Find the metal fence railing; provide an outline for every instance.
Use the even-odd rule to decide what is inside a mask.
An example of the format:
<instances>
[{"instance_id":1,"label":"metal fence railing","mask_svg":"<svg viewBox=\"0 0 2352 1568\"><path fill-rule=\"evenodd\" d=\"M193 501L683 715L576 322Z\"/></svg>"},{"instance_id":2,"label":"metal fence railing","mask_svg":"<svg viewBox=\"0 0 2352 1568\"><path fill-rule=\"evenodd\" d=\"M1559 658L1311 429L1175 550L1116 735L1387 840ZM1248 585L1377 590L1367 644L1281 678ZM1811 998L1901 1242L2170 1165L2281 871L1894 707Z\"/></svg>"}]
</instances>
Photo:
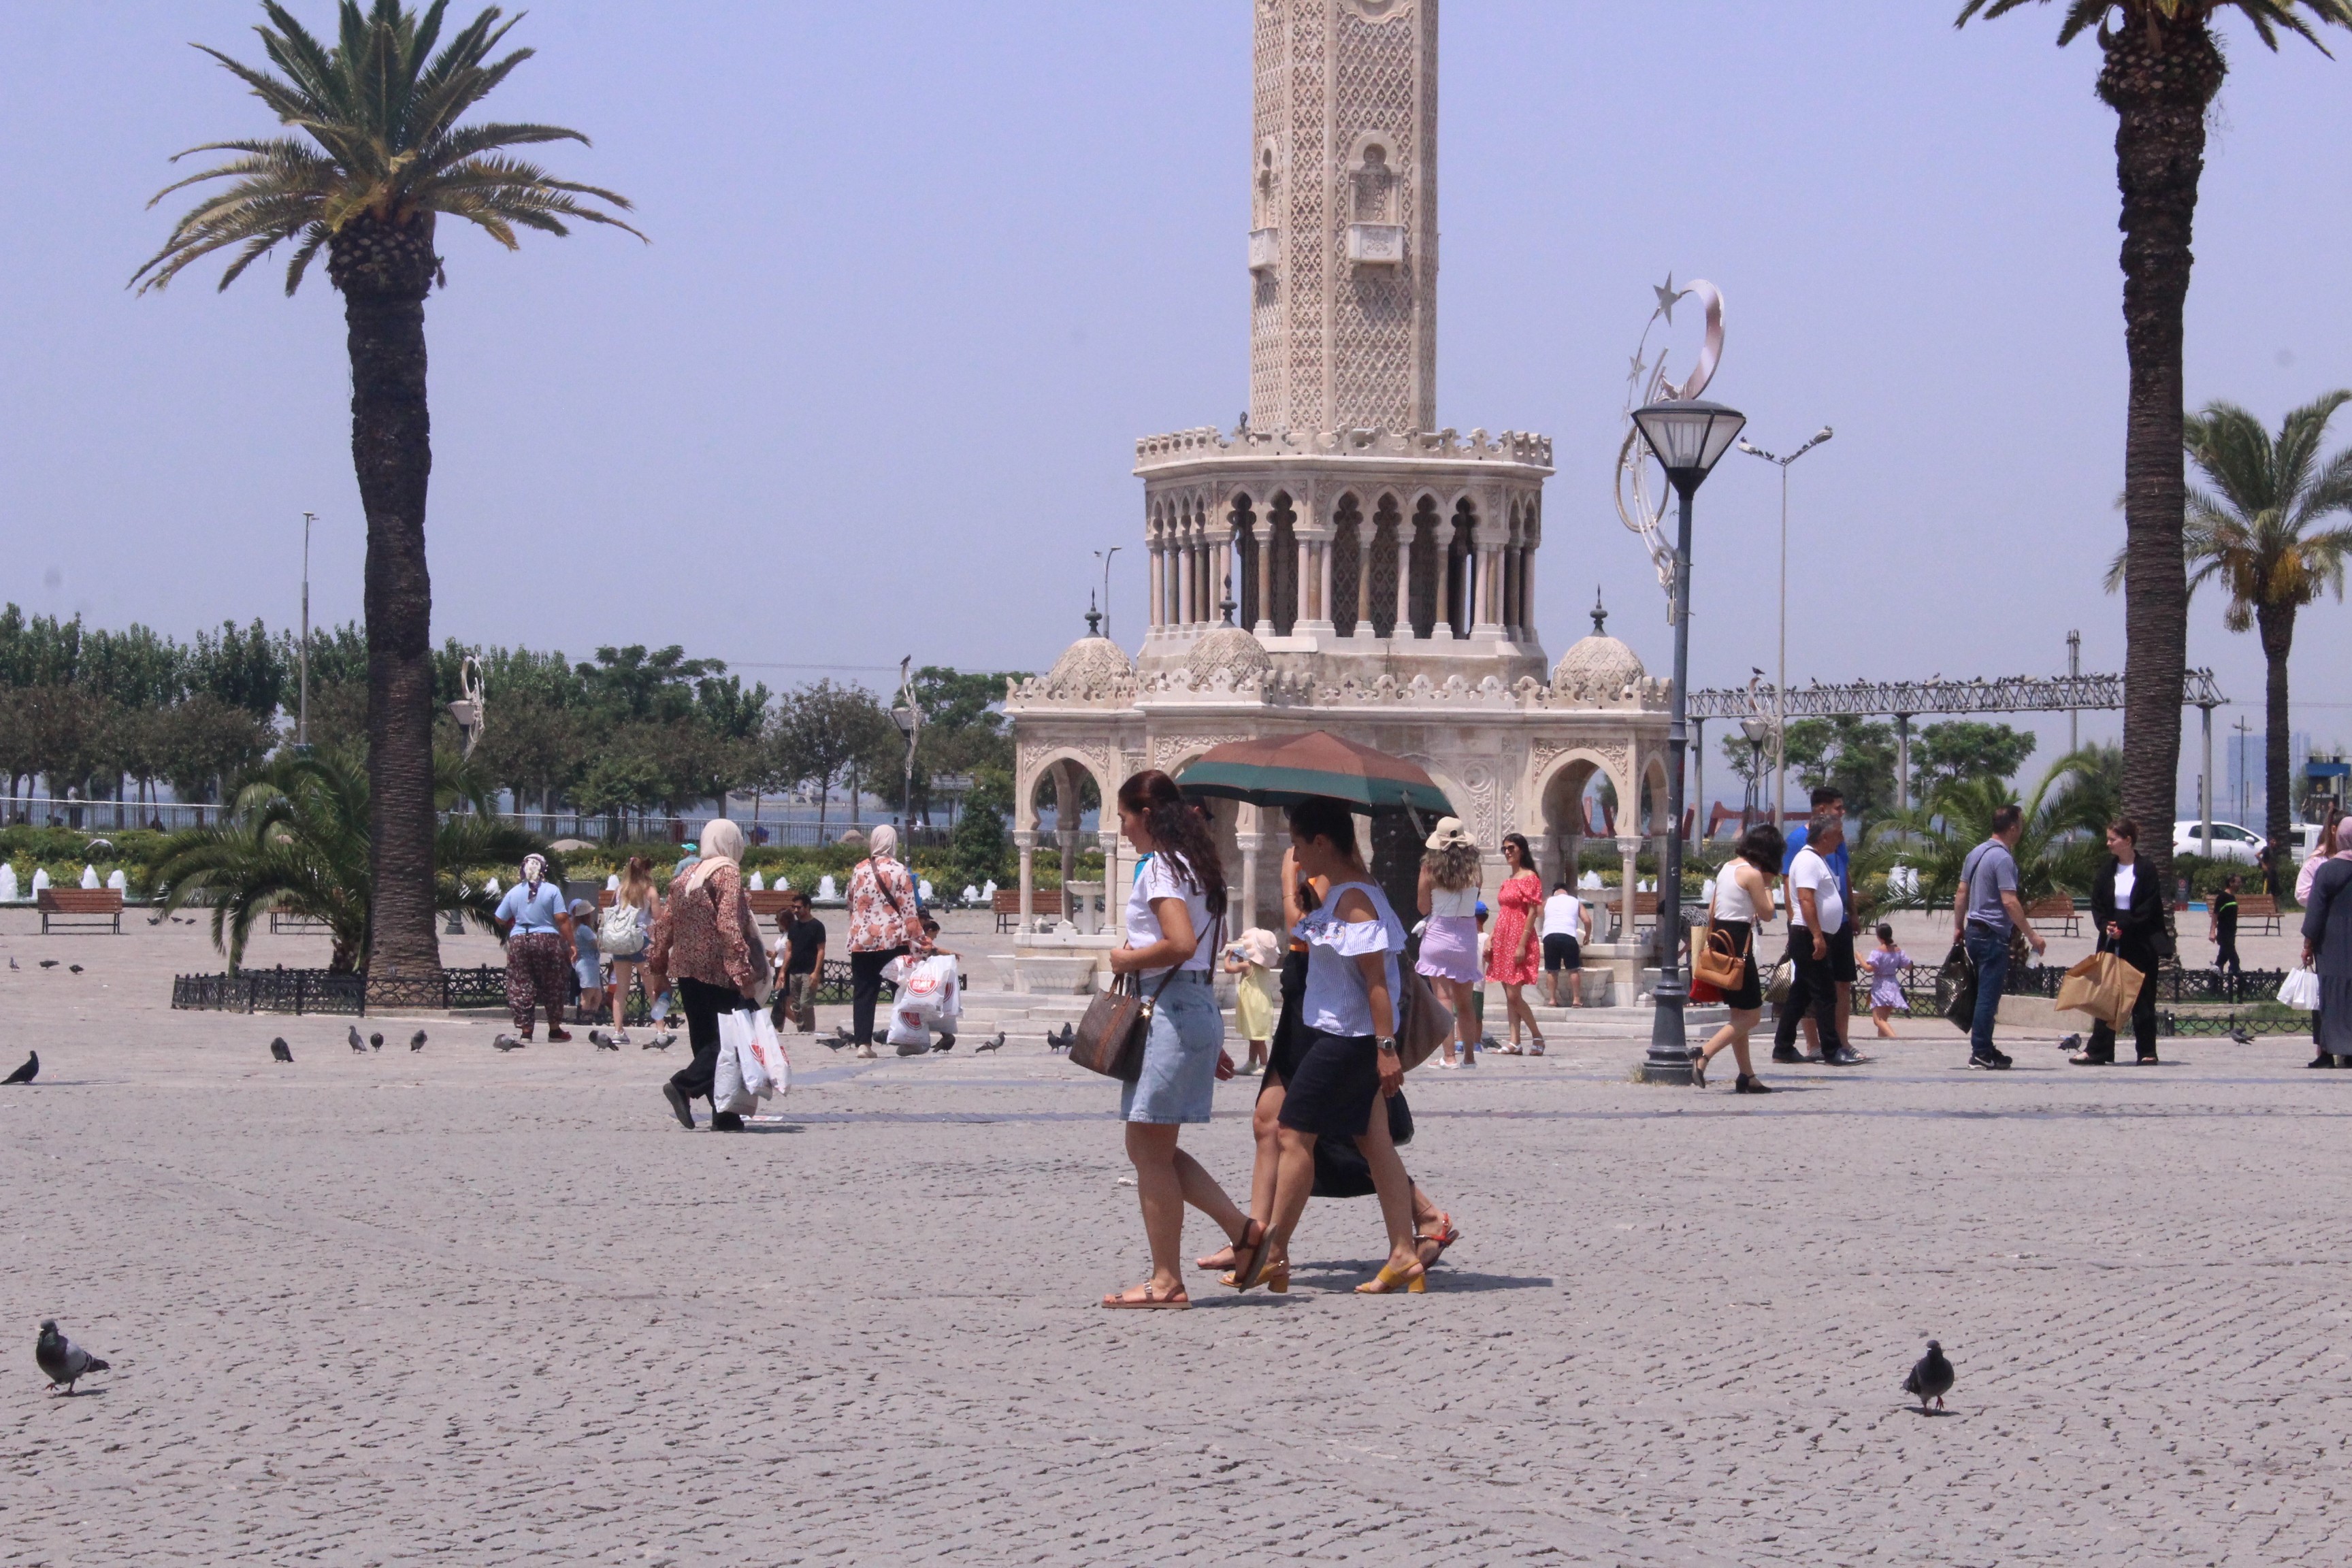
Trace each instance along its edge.
<instances>
[{"instance_id":1,"label":"metal fence railing","mask_svg":"<svg viewBox=\"0 0 2352 1568\"><path fill-rule=\"evenodd\" d=\"M368 984L364 973L278 967L215 974L185 974L174 976L171 1005L173 1009L304 1015L364 1016L371 1008ZM432 976L395 979L373 999L375 1012L484 1010L506 1006L505 967L484 965L467 969L446 969ZM851 1001L852 971L845 959L825 962L815 999L819 1004L838 1005ZM626 1022L638 1025L649 1021L649 1004L641 984L633 986L627 1004ZM880 992L886 1005L896 994L886 982Z\"/></svg>"}]
</instances>

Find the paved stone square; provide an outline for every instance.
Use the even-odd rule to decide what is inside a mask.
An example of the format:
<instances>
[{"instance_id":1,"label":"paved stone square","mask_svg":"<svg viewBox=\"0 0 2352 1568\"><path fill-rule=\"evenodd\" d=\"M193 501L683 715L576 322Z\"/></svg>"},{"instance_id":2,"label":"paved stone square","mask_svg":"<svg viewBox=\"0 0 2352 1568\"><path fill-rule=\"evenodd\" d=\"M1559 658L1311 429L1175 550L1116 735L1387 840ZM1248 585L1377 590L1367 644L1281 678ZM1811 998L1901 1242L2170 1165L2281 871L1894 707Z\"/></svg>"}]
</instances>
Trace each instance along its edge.
<instances>
[{"instance_id":1,"label":"paved stone square","mask_svg":"<svg viewBox=\"0 0 2352 1568\"><path fill-rule=\"evenodd\" d=\"M166 976L216 963L189 927L45 939L0 916L0 1056L42 1051L41 1081L0 1092L8 1363L0 1563L1139 1563L1278 1559L1372 1563L2340 1563L2352 1555L2345 1512L2351 1247L2340 1215L2352 1073L2306 1072L2298 1041L2167 1043L2172 1066L2071 1070L2045 1037L2010 1037L2017 1071L1969 1074L1951 1030L1919 1023L1858 1069L1782 1069L1769 1100L1632 1086L1638 1041L1585 1032L1549 1058L1415 1075L1412 1168L1467 1233L1423 1297L1354 1298L1381 1250L1370 1200L1317 1204L1300 1234L1293 1294L1236 1298L1195 1273L1191 1313L1106 1314L1093 1301L1145 1267L1108 1089L1018 1036L1002 1054L857 1063L803 1043L793 1093L743 1137L680 1132L655 1088L683 1053L489 1050L495 1021L432 1019L422 1056L390 1018L384 1054L352 1058L340 1019L170 1014ZM115 1365L71 1400L47 1393L30 1351L44 1315ZM1234 1191L1247 1181L1246 1082L1186 1142ZM1897 1384L1927 1336L1940 1336L1960 1372L1946 1416L1908 1411Z\"/></svg>"}]
</instances>

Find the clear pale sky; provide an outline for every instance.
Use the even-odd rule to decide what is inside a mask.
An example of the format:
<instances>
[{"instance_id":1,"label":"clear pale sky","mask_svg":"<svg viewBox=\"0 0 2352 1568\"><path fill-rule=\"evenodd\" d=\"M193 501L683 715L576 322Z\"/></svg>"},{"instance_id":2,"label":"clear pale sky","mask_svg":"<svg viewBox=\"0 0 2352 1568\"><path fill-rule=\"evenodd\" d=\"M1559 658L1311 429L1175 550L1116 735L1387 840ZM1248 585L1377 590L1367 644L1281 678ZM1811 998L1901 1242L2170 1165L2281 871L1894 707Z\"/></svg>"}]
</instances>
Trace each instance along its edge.
<instances>
[{"instance_id":1,"label":"clear pale sky","mask_svg":"<svg viewBox=\"0 0 2352 1568\"><path fill-rule=\"evenodd\" d=\"M428 305L436 459L429 524L437 635L585 652L600 641L680 642L777 685L898 660L1041 668L1078 632L1098 550L1115 544L1112 631L1132 647L1143 625L1138 436L1233 419L1245 403L1249 27L1244 2L635 5L541 0L514 36L540 51L492 103L497 115L573 124L596 144L548 150L557 172L628 193L653 245L597 230L505 253L476 231L444 228L450 286ZM1553 657L1583 630L1595 586L1654 671L1670 652L1655 578L1608 499L1627 361L1664 275L1708 277L1728 296L1729 345L1710 395L1748 411L1759 443L1784 450L1826 421L1838 436L1795 468L1790 667L1793 679L2058 672L2075 626L2088 669L2121 668L2121 605L2098 582L2118 542L2124 385L2111 114L2092 97L2095 46L2057 50L2051 8L1954 32L1954 1L1818 0L1759 7L1671 0L1450 0L1442 30L1440 421L1553 436L1538 623ZM357 616L362 553L339 300L316 273L290 302L267 263L220 296L214 267L143 299L122 287L169 226L142 205L191 143L274 130L261 107L188 41L260 58L243 0L5 8L1 251L0 595L33 609L169 629L297 614L299 513L315 510L314 616ZM2352 70L2294 42L2275 58L2235 24L2205 175L2187 339L2189 400L2239 400L2268 419L2352 378L2352 209L2340 188ZM1729 683L1772 661L1778 490L1771 468L1734 454L1698 498L1694 683ZM2352 739L2352 622L2332 599L2306 612L2296 641L2297 729ZM2189 645L2260 725L2260 654L2200 597ZM1677 312L1676 360L1686 364L1696 322Z\"/></svg>"}]
</instances>

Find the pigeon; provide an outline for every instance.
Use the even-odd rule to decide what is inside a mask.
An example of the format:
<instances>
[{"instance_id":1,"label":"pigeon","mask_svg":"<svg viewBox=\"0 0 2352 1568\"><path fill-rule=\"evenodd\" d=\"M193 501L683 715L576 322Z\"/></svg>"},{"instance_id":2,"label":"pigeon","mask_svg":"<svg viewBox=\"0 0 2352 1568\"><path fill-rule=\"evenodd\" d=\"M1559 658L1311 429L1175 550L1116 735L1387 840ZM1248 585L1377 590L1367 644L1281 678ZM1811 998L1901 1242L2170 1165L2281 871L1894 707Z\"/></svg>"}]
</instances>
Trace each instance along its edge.
<instances>
[{"instance_id":1,"label":"pigeon","mask_svg":"<svg viewBox=\"0 0 2352 1568\"><path fill-rule=\"evenodd\" d=\"M78 964L68 964L69 973L76 974L83 973L83 967Z\"/></svg>"},{"instance_id":2,"label":"pigeon","mask_svg":"<svg viewBox=\"0 0 2352 1568\"><path fill-rule=\"evenodd\" d=\"M54 1320L41 1321L36 1349L37 1363L54 1385L62 1385L68 1395L74 1393L74 1384L79 1377L110 1369L110 1363L82 1350L60 1332Z\"/></svg>"},{"instance_id":3,"label":"pigeon","mask_svg":"<svg viewBox=\"0 0 2352 1568\"><path fill-rule=\"evenodd\" d=\"M975 1048L975 1054L992 1052L1000 1050L1004 1043L1005 1037L1004 1032L1000 1028L991 1038L979 1044Z\"/></svg>"},{"instance_id":4,"label":"pigeon","mask_svg":"<svg viewBox=\"0 0 2352 1568\"><path fill-rule=\"evenodd\" d=\"M39 1069L39 1062L37 1051L30 1051L26 1061L0 1082L8 1085L28 1084L35 1080Z\"/></svg>"},{"instance_id":5,"label":"pigeon","mask_svg":"<svg viewBox=\"0 0 2352 1568\"><path fill-rule=\"evenodd\" d=\"M409 1047L413 1053L421 1051L427 1041L426 1032L420 1027L411 1037Z\"/></svg>"},{"instance_id":6,"label":"pigeon","mask_svg":"<svg viewBox=\"0 0 2352 1568\"><path fill-rule=\"evenodd\" d=\"M1944 1357L1939 1341L1930 1340L1927 1345L1927 1353L1915 1364L1904 1384L1905 1391L1917 1398L1924 1413L1932 1398L1937 1410L1944 1407L1943 1395L1953 1387L1956 1376L1953 1365Z\"/></svg>"},{"instance_id":7,"label":"pigeon","mask_svg":"<svg viewBox=\"0 0 2352 1568\"><path fill-rule=\"evenodd\" d=\"M350 1048L354 1054L366 1054L365 1043L355 1026L348 1028L347 1038Z\"/></svg>"},{"instance_id":8,"label":"pigeon","mask_svg":"<svg viewBox=\"0 0 2352 1568\"><path fill-rule=\"evenodd\" d=\"M1055 1052L1066 1051L1075 1044L1075 1030L1072 1025L1066 1023L1058 1034L1048 1035L1049 1049Z\"/></svg>"},{"instance_id":9,"label":"pigeon","mask_svg":"<svg viewBox=\"0 0 2352 1568\"><path fill-rule=\"evenodd\" d=\"M2083 1047L2083 1037L2077 1033L2070 1035L2058 1041L2057 1049L2068 1052L2079 1052Z\"/></svg>"},{"instance_id":10,"label":"pigeon","mask_svg":"<svg viewBox=\"0 0 2352 1568\"><path fill-rule=\"evenodd\" d=\"M58 966L59 961L52 959L38 961L38 966L44 969L52 969Z\"/></svg>"},{"instance_id":11,"label":"pigeon","mask_svg":"<svg viewBox=\"0 0 2352 1568\"><path fill-rule=\"evenodd\" d=\"M369 1037L369 1043L372 1050L380 1052L384 1043L383 1037L381 1032L372 1032Z\"/></svg>"},{"instance_id":12,"label":"pigeon","mask_svg":"<svg viewBox=\"0 0 2352 1568\"><path fill-rule=\"evenodd\" d=\"M618 1051L620 1047L614 1037L600 1029L590 1029L589 1037L596 1049Z\"/></svg>"},{"instance_id":13,"label":"pigeon","mask_svg":"<svg viewBox=\"0 0 2352 1568\"><path fill-rule=\"evenodd\" d=\"M824 1041L829 1048L836 1050L846 1047L854 1043L854 1037L849 1026L837 1024L834 1036Z\"/></svg>"},{"instance_id":14,"label":"pigeon","mask_svg":"<svg viewBox=\"0 0 2352 1568\"><path fill-rule=\"evenodd\" d=\"M528 1043L509 1033L502 1032L494 1038L493 1043L494 1048L505 1052L525 1047Z\"/></svg>"},{"instance_id":15,"label":"pigeon","mask_svg":"<svg viewBox=\"0 0 2352 1568\"><path fill-rule=\"evenodd\" d=\"M930 1048L935 1052L941 1053L953 1050L958 1037L951 1033L942 1032Z\"/></svg>"},{"instance_id":16,"label":"pigeon","mask_svg":"<svg viewBox=\"0 0 2352 1568\"><path fill-rule=\"evenodd\" d=\"M273 1037L270 1043L271 1056L275 1061L289 1064L294 1060L289 1047L284 1037Z\"/></svg>"},{"instance_id":17,"label":"pigeon","mask_svg":"<svg viewBox=\"0 0 2352 1568\"><path fill-rule=\"evenodd\" d=\"M11 971L16 971L20 967L15 956L11 955L9 959L9 967Z\"/></svg>"},{"instance_id":18,"label":"pigeon","mask_svg":"<svg viewBox=\"0 0 2352 1568\"><path fill-rule=\"evenodd\" d=\"M2241 1045L2250 1045L2253 1043L2253 1037L2241 1026L2235 1026L2229 1031L2229 1037L2235 1043Z\"/></svg>"}]
</instances>

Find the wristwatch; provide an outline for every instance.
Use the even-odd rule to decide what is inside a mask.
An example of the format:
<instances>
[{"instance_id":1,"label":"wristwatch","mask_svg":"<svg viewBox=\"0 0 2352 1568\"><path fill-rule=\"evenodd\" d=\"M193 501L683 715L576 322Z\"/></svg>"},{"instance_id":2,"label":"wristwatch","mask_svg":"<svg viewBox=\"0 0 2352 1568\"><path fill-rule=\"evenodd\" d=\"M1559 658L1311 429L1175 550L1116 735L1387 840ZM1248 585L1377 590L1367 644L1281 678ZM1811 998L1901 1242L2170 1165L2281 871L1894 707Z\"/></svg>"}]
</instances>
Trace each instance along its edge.
<instances>
[{"instance_id":1,"label":"wristwatch","mask_svg":"<svg viewBox=\"0 0 2352 1568\"><path fill-rule=\"evenodd\" d=\"M1376 1037L1376 1048L1380 1054L1396 1055L1399 1049L1397 1040L1391 1037Z\"/></svg>"}]
</instances>

